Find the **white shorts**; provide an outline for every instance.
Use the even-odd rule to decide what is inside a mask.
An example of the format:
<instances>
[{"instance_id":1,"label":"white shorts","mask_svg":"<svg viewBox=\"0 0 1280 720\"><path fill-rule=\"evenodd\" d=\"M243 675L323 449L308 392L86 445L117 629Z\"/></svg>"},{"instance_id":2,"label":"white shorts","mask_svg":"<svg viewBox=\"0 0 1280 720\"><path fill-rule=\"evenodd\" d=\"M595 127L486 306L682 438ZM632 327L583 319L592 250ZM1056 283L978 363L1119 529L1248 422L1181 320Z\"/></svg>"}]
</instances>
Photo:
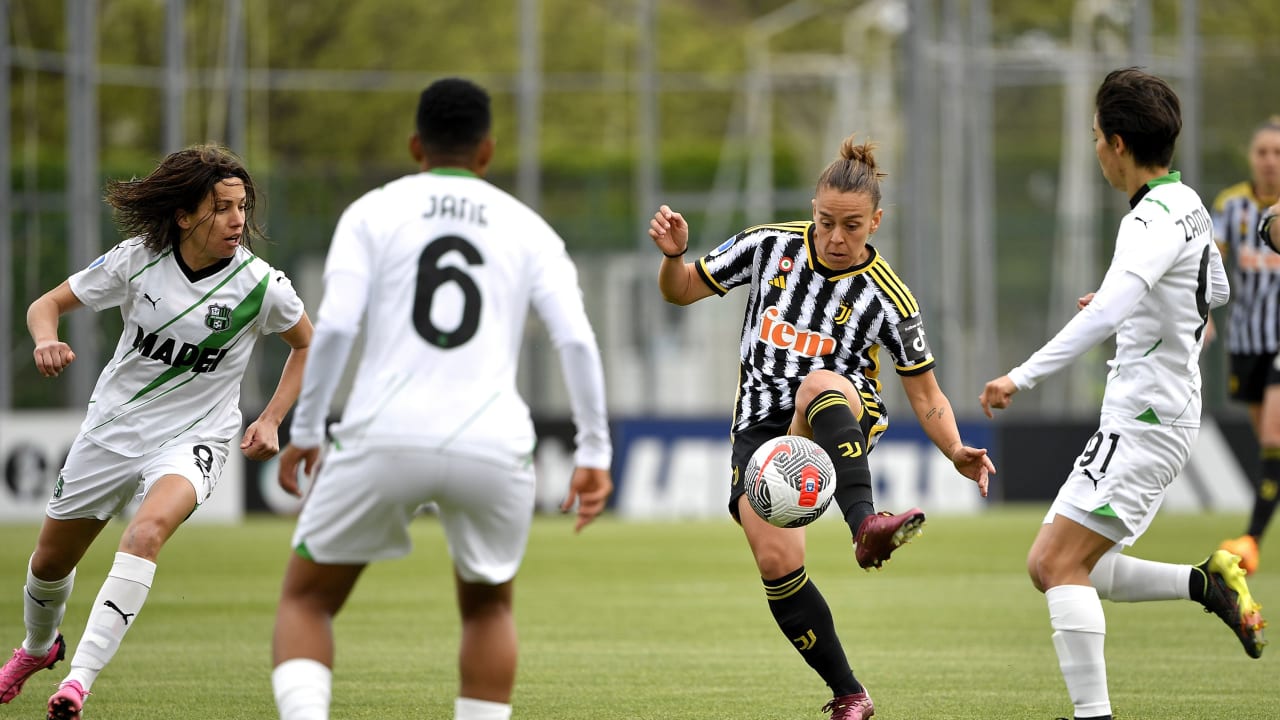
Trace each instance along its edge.
<instances>
[{"instance_id":1,"label":"white shorts","mask_svg":"<svg viewBox=\"0 0 1280 720\"><path fill-rule=\"evenodd\" d=\"M1124 546L1132 545L1150 525L1161 503L1167 486L1179 475L1188 459L1198 433L1198 428L1155 425L1132 419L1104 416L1097 432L1090 438L1045 518L1045 523L1051 523L1055 515L1062 515Z\"/></svg>"},{"instance_id":2,"label":"white shorts","mask_svg":"<svg viewBox=\"0 0 1280 720\"><path fill-rule=\"evenodd\" d=\"M46 515L55 519L95 518L105 520L115 517L135 498L143 498L158 479L166 475L179 475L188 480L194 488L198 506L209 499L219 479L228 455L228 444L224 442L206 442L184 443L156 450L138 457L123 456L78 436L72 445L46 508Z\"/></svg>"},{"instance_id":3,"label":"white shorts","mask_svg":"<svg viewBox=\"0 0 1280 720\"><path fill-rule=\"evenodd\" d=\"M330 447L301 511L292 544L298 554L321 564L360 564L407 555L412 546L408 526L420 506L433 502L437 507L454 566L463 581L496 585L513 579L525 552L536 499L533 466L514 466L422 448L340 450Z\"/></svg>"}]
</instances>

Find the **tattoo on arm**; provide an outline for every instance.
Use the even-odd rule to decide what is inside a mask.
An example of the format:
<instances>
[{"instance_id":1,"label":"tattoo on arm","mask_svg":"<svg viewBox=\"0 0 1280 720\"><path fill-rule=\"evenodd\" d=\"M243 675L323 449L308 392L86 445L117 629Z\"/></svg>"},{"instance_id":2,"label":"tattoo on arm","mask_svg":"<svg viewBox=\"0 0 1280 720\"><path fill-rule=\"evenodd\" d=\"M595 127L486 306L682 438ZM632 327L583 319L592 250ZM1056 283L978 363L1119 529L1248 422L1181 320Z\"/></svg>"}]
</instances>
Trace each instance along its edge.
<instances>
[{"instance_id":1,"label":"tattoo on arm","mask_svg":"<svg viewBox=\"0 0 1280 720\"><path fill-rule=\"evenodd\" d=\"M945 410L941 408L935 407L930 409L926 415L926 419L934 419L935 414L939 420L945 416Z\"/></svg>"}]
</instances>

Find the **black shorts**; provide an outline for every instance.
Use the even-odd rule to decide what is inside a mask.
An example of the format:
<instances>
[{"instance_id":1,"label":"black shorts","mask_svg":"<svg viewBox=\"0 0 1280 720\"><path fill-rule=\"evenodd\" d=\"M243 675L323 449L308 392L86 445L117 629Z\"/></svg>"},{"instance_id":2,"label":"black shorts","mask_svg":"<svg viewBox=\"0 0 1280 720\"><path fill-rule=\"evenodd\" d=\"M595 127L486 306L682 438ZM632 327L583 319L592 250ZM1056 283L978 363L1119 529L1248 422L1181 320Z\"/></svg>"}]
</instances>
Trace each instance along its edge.
<instances>
[{"instance_id":1,"label":"black shorts","mask_svg":"<svg viewBox=\"0 0 1280 720\"><path fill-rule=\"evenodd\" d=\"M738 505L739 499L745 492L745 484L742 479L746 471L753 453L763 444L770 439L788 434L793 413L789 412L779 414L778 419L770 419L749 427L733 434L731 446L732 469L730 494L728 509L735 521L741 522ZM864 436L869 439L867 446L869 454L882 431L887 428L887 415L882 412L864 411L858 423Z\"/></svg>"},{"instance_id":2,"label":"black shorts","mask_svg":"<svg viewBox=\"0 0 1280 720\"><path fill-rule=\"evenodd\" d=\"M1228 393L1232 399L1251 404L1258 404L1262 403L1267 385L1280 383L1280 371L1274 370L1275 353L1266 354L1231 354L1229 359L1230 371L1228 382Z\"/></svg>"}]
</instances>

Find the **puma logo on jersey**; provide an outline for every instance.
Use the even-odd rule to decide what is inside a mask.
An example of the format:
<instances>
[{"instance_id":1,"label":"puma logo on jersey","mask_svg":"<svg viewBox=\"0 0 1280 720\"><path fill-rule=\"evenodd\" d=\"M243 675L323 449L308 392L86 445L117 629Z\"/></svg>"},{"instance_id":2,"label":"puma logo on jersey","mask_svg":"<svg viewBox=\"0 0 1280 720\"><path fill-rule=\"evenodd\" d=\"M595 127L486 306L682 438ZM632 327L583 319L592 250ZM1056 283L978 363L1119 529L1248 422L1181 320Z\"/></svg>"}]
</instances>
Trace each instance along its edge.
<instances>
[{"instance_id":1,"label":"puma logo on jersey","mask_svg":"<svg viewBox=\"0 0 1280 720\"><path fill-rule=\"evenodd\" d=\"M154 299L148 294L144 292L144 299L151 303L153 307L153 310L157 309L158 299Z\"/></svg>"},{"instance_id":2,"label":"puma logo on jersey","mask_svg":"<svg viewBox=\"0 0 1280 720\"><path fill-rule=\"evenodd\" d=\"M131 347L144 357L175 367L190 366L193 373L205 373L214 371L221 360L228 352L226 348L211 347L203 348L199 345L183 342L179 345L176 338L161 338L157 333L147 333L139 326Z\"/></svg>"},{"instance_id":3,"label":"puma logo on jersey","mask_svg":"<svg viewBox=\"0 0 1280 720\"><path fill-rule=\"evenodd\" d=\"M1140 222L1144 225L1144 228L1149 228L1150 222L1143 218L1137 216L1133 216L1134 219Z\"/></svg>"},{"instance_id":4,"label":"puma logo on jersey","mask_svg":"<svg viewBox=\"0 0 1280 720\"><path fill-rule=\"evenodd\" d=\"M763 342L782 349L788 349L805 356L816 357L831 354L835 349L836 343L834 338L823 334L798 329L792 324L779 318L781 313L776 306L766 308L761 318L758 338Z\"/></svg>"}]
</instances>

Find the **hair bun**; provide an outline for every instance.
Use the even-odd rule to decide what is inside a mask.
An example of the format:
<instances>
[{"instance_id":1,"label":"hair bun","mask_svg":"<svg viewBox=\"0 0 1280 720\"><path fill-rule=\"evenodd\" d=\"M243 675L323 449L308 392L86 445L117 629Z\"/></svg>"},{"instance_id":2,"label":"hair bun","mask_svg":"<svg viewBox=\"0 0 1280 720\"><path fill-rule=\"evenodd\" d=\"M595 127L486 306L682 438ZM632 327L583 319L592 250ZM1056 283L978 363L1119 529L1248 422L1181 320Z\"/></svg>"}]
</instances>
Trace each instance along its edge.
<instances>
[{"instance_id":1,"label":"hair bun","mask_svg":"<svg viewBox=\"0 0 1280 720\"><path fill-rule=\"evenodd\" d=\"M843 142L839 153L843 159L856 161L862 163L870 171L875 172L878 168L874 153L878 143L869 141L864 143L855 143L855 135L851 134Z\"/></svg>"}]
</instances>

